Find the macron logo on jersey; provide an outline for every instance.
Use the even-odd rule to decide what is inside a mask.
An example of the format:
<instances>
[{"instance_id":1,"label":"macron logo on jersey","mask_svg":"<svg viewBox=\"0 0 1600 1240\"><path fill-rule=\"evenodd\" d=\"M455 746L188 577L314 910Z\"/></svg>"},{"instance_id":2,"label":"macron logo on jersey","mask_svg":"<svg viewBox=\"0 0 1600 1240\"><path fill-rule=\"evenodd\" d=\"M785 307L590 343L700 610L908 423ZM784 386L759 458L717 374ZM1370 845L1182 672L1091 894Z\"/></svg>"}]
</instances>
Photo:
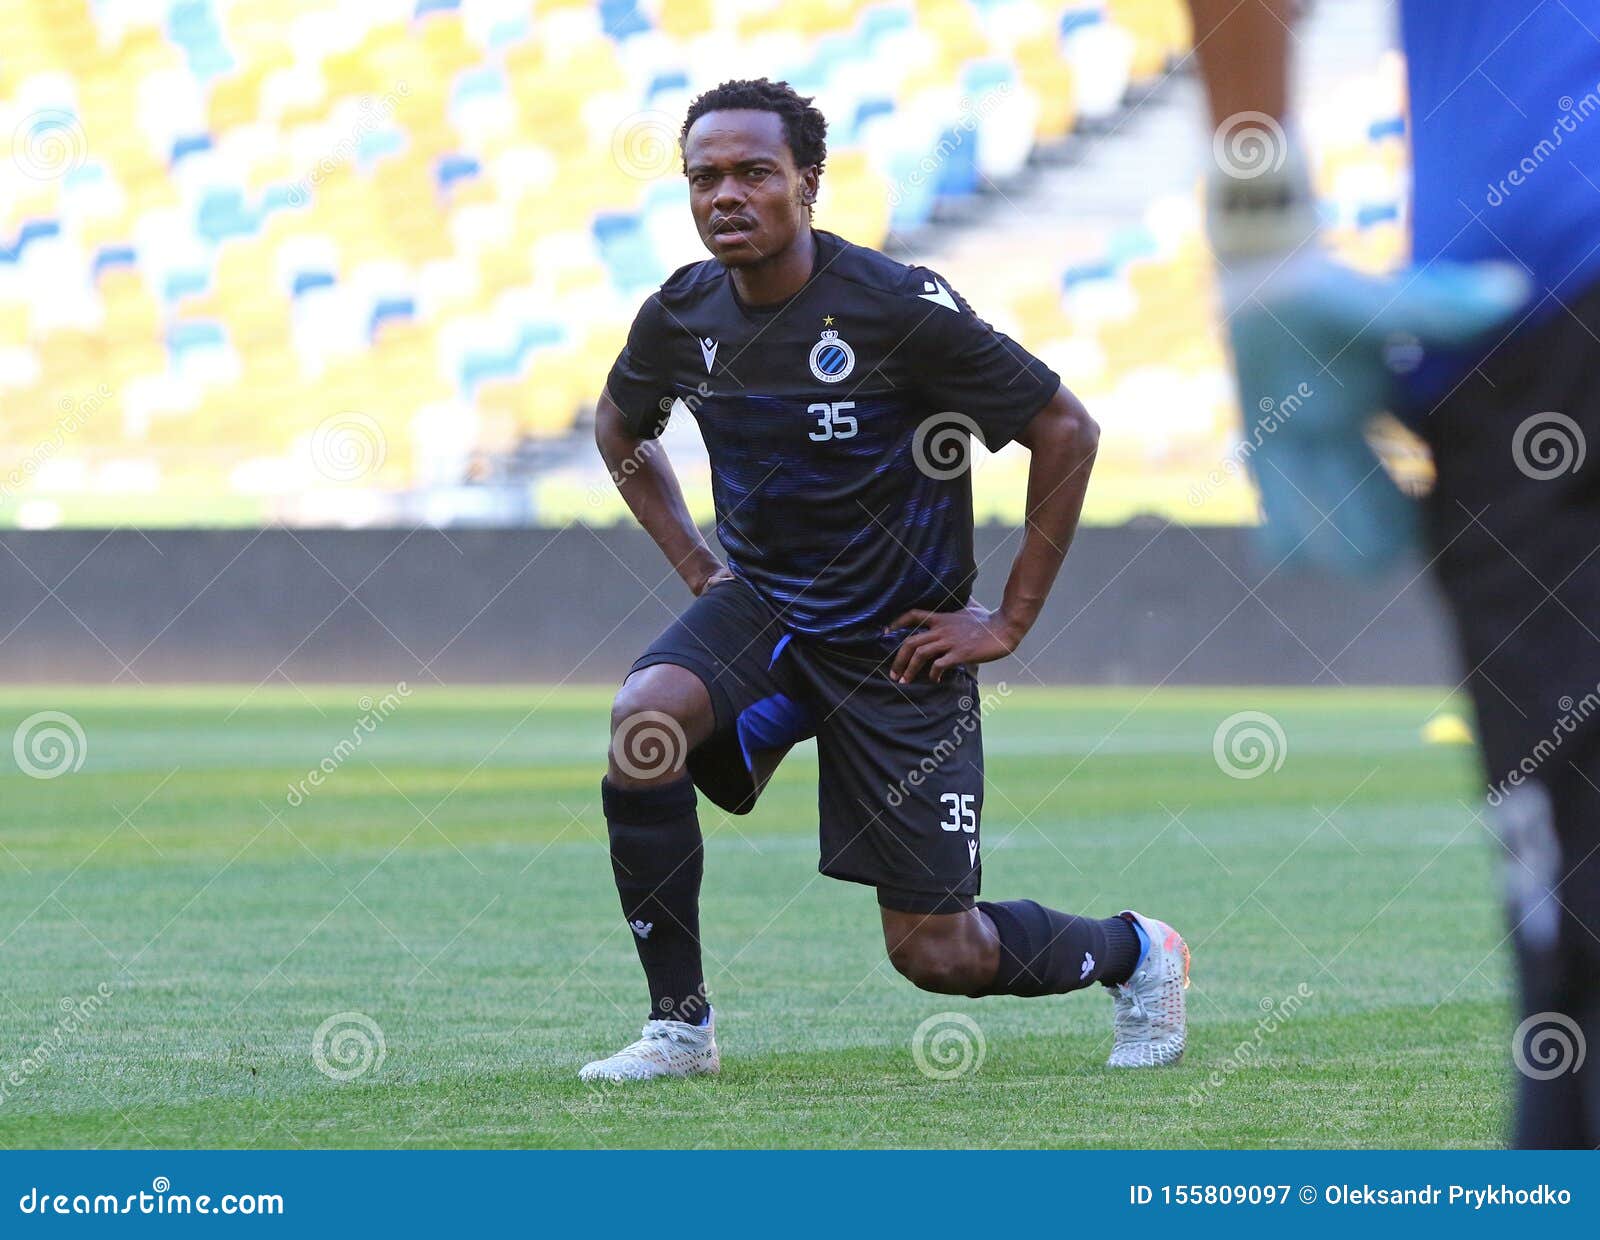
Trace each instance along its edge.
<instances>
[{"instance_id":1,"label":"macron logo on jersey","mask_svg":"<svg viewBox=\"0 0 1600 1240\"><path fill-rule=\"evenodd\" d=\"M924 290L919 296L923 299L944 307L954 312L960 312L948 288L938 281L924 281Z\"/></svg>"},{"instance_id":2,"label":"macron logo on jersey","mask_svg":"<svg viewBox=\"0 0 1600 1240\"><path fill-rule=\"evenodd\" d=\"M708 375L712 372L719 341L708 337L699 341L700 347Z\"/></svg>"}]
</instances>

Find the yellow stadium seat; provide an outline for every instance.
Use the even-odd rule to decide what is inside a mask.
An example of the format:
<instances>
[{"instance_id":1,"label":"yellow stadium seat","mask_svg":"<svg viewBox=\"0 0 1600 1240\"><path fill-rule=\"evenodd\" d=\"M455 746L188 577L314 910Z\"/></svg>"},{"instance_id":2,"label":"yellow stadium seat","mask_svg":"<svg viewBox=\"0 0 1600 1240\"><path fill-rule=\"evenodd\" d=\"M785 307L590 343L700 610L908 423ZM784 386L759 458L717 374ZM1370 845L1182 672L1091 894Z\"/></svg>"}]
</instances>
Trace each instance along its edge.
<instances>
[{"instance_id":1,"label":"yellow stadium seat","mask_svg":"<svg viewBox=\"0 0 1600 1240\"><path fill-rule=\"evenodd\" d=\"M688 39L714 29L714 11L712 0L663 0L657 20L659 28L665 33L677 39Z\"/></svg>"},{"instance_id":2,"label":"yellow stadium seat","mask_svg":"<svg viewBox=\"0 0 1600 1240\"><path fill-rule=\"evenodd\" d=\"M1015 50L1014 55L1023 84L1034 92L1038 99L1040 111L1035 126L1035 141L1045 145L1065 138L1073 129L1077 119L1075 76L1061 49L1059 37L1053 29L1020 41Z\"/></svg>"},{"instance_id":3,"label":"yellow stadium seat","mask_svg":"<svg viewBox=\"0 0 1600 1240\"><path fill-rule=\"evenodd\" d=\"M878 247L888 234L891 211L888 182L871 166L865 151L846 150L829 156L816 211L816 226L839 233L857 244Z\"/></svg>"}]
</instances>

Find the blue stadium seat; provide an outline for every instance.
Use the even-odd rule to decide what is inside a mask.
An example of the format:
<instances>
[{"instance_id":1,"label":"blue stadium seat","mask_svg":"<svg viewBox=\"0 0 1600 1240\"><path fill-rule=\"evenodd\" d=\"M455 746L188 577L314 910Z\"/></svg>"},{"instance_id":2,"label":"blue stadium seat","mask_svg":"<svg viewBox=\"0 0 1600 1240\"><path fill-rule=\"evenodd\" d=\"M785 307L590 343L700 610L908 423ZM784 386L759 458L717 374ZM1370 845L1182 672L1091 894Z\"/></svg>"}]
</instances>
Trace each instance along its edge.
<instances>
[{"instance_id":1,"label":"blue stadium seat","mask_svg":"<svg viewBox=\"0 0 1600 1240\"><path fill-rule=\"evenodd\" d=\"M216 15L209 0L176 0L168 14L168 37L185 51L190 71L202 82L232 71L236 64L225 43Z\"/></svg>"},{"instance_id":2,"label":"blue stadium seat","mask_svg":"<svg viewBox=\"0 0 1600 1240\"><path fill-rule=\"evenodd\" d=\"M652 28L634 0L600 0L599 6L602 26L608 37L620 42L635 34L644 33Z\"/></svg>"},{"instance_id":3,"label":"blue stadium seat","mask_svg":"<svg viewBox=\"0 0 1600 1240\"><path fill-rule=\"evenodd\" d=\"M334 286L336 280L333 273L323 270L296 272L291 287L291 298L297 299L309 292Z\"/></svg>"},{"instance_id":4,"label":"blue stadium seat","mask_svg":"<svg viewBox=\"0 0 1600 1240\"><path fill-rule=\"evenodd\" d=\"M435 179L439 190L447 192L457 181L473 179L481 175L482 170L479 161L472 157L458 154L453 154L440 157L435 168Z\"/></svg>"},{"instance_id":5,"label":"blue stadium seat","mask_svg":"<svg viewBox=\"0 0 1600 1240\"><path fill-rule=\"evenodd\" d=\"M96 282L105 271L120 268L130 268L136 266L137 256L133 246L103 246L97 252L93 261L92 272Z\"/></svg>"},{"instance_id":6,"label":"blue stadium seat","mask_svg":"<svg viewBox=\"0 0 1600 1240\"><path fill-rule=\"evenodd\" d=\"M174 322L167 328L165 344L174 362L180 366L186 354L225 346L228 340L222 324L208 320Z\"/></svg>"},{"instance_id":7,"label":"blue stadium seat","mask_svg":"<svg viewBox=\"0 0 1600 1240\"><path fill-rule=\"evenodd\" d=\"M10 246L0 243L0 262L14 263L20 261L27 247L33 242L44 239L59 236L61 232L60 223L55 220L29 220L21 225L16 243Z\"/></svg>"},{"instance_id":8,"label":"blue stadium seat","mask_svg":"<svg viewBox=\"0 0 1600 1240\"><path fill-rule=\"evenodd\" d=\"M368 332L369 340L376 337L382 324L388 321L405 321L413 319L416 313L416 304L413 298L381 298L376 301L369 321Z\"/></svg>"},{"instance_id":9,"label":"blue stadium seat","mask_svg":"<svg viewBox=\"0 0 1600 1240\"><path fill-rule=\"evenodd\" d=\"M176 167L179 162L189 155L211 150L214 144L209 134L195 134L180 137L174 140L170 157L169 166Z\"/></svg>"},{"instance_id":10,"label":"blue stadium seat","mask_svg":"<svg viewBox=\"0 0 1600 1240\"><path fill-rule=\"evenodd\" d=\"M953 125L943 130L934 151L944 148L945 154L936 178L936 194L941 199L957 201L974 195L979 187L978 164L979 135L976 130L963 132Z\"/></svg>"},{"instance_id":11,"label":"blue stadium seat","mask_svg":"<svg viewBox=\"0 0 1600 1240\"><path fill-rule=\"evenodd\" d=\"M246 205L241 191L231 188L213 188L205 192L198 209L196 219L196 232L201 238L217 244L232 237L250 235L259 230L261 221L259 216Z\"/></svg>"},{"instance_id":12,"label":"blue stadium seat","mask_svg":"<svg viewBox=\"0 0 1600 1240\"><path fill-rule=\"evenodd\" d=\"M169 303L176 302L186 296L204 293L209 289L211 280L210 272L202 268L175 268L167 273L163 288L163 299Z\"/></svg>"}]
</instances>

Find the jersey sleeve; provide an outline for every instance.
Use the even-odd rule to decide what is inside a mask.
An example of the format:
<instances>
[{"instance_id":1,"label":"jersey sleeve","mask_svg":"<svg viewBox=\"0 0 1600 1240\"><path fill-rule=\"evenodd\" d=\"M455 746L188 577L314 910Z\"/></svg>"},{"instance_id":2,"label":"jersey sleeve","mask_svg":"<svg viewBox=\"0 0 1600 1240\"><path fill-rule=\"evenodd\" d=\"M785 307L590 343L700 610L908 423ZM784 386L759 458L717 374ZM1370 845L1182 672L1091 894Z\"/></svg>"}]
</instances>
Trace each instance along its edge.
<instances>
[{"instance_id":1,"label":"jersey sleeve","mask_svg":"<svg viewBox=\"0 0 1600 1240\"><path fill-rule=\"evenodd\" d=\"M664 314L657 294L653 294L641 307L633 322L626 342L608 374L605 387L612 401L622 413L625 427L632 435L642 438L656 438L664 431L670 414L672 393L666 363L666 336L663 328Z\"/></svg>"},{"instance_id":2,"label":"jersey sleeve","mask_svg":"<svg viewBox=\"0 0 1600 1240\"><path fill-rule=\"evenodd\" d=\"M958 412L976 424L987 448L993 452L1012 440L1058 391L1061 379L1049 366L975 314L968 303L943 278L924 268L914 268L909 310L908 337L914 381L930 412Z\"/></svg>"}]
</instances>

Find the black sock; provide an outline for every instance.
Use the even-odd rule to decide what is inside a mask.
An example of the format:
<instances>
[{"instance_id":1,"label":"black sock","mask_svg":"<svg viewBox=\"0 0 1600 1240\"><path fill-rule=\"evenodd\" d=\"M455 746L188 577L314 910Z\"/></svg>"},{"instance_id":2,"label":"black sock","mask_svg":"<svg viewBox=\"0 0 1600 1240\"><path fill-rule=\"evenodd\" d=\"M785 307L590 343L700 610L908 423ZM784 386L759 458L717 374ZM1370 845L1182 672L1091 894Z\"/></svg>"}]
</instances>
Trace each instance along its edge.
<instances>
[{"instance_id":1,"label":"black sock","mask_svg":"<svg viewBox=\"0 0 1600 1240\"><path fill-rule=\"evenodd\" d=\"M1058 912L1028 899L1001 903L978 902L977 907L992 920L1000 939L1000 964L991 985L971 997L1004 994L1030 997L1074 991L1098 982L1117 983L1128 980L1137 964L1140 944L1134 928L1123 918L1094 919Z\"/></svg>"},{"instance_id":2,"label":"black sock","mask_svg":"<svg viewBox=\"0 0 1600 1240\"><path fill-rule=\"evenodd\" d=\"M686 777L670 784L638 789L615 786L606 778L601 783L602 800L609 833L612 866L624 914L646 975L651 997L651 1018L700 1024L707 1011L699 935L699 897L703 868L703 848L696 810L696 796L692 781Z\"/></svg>"}]
</instances>

